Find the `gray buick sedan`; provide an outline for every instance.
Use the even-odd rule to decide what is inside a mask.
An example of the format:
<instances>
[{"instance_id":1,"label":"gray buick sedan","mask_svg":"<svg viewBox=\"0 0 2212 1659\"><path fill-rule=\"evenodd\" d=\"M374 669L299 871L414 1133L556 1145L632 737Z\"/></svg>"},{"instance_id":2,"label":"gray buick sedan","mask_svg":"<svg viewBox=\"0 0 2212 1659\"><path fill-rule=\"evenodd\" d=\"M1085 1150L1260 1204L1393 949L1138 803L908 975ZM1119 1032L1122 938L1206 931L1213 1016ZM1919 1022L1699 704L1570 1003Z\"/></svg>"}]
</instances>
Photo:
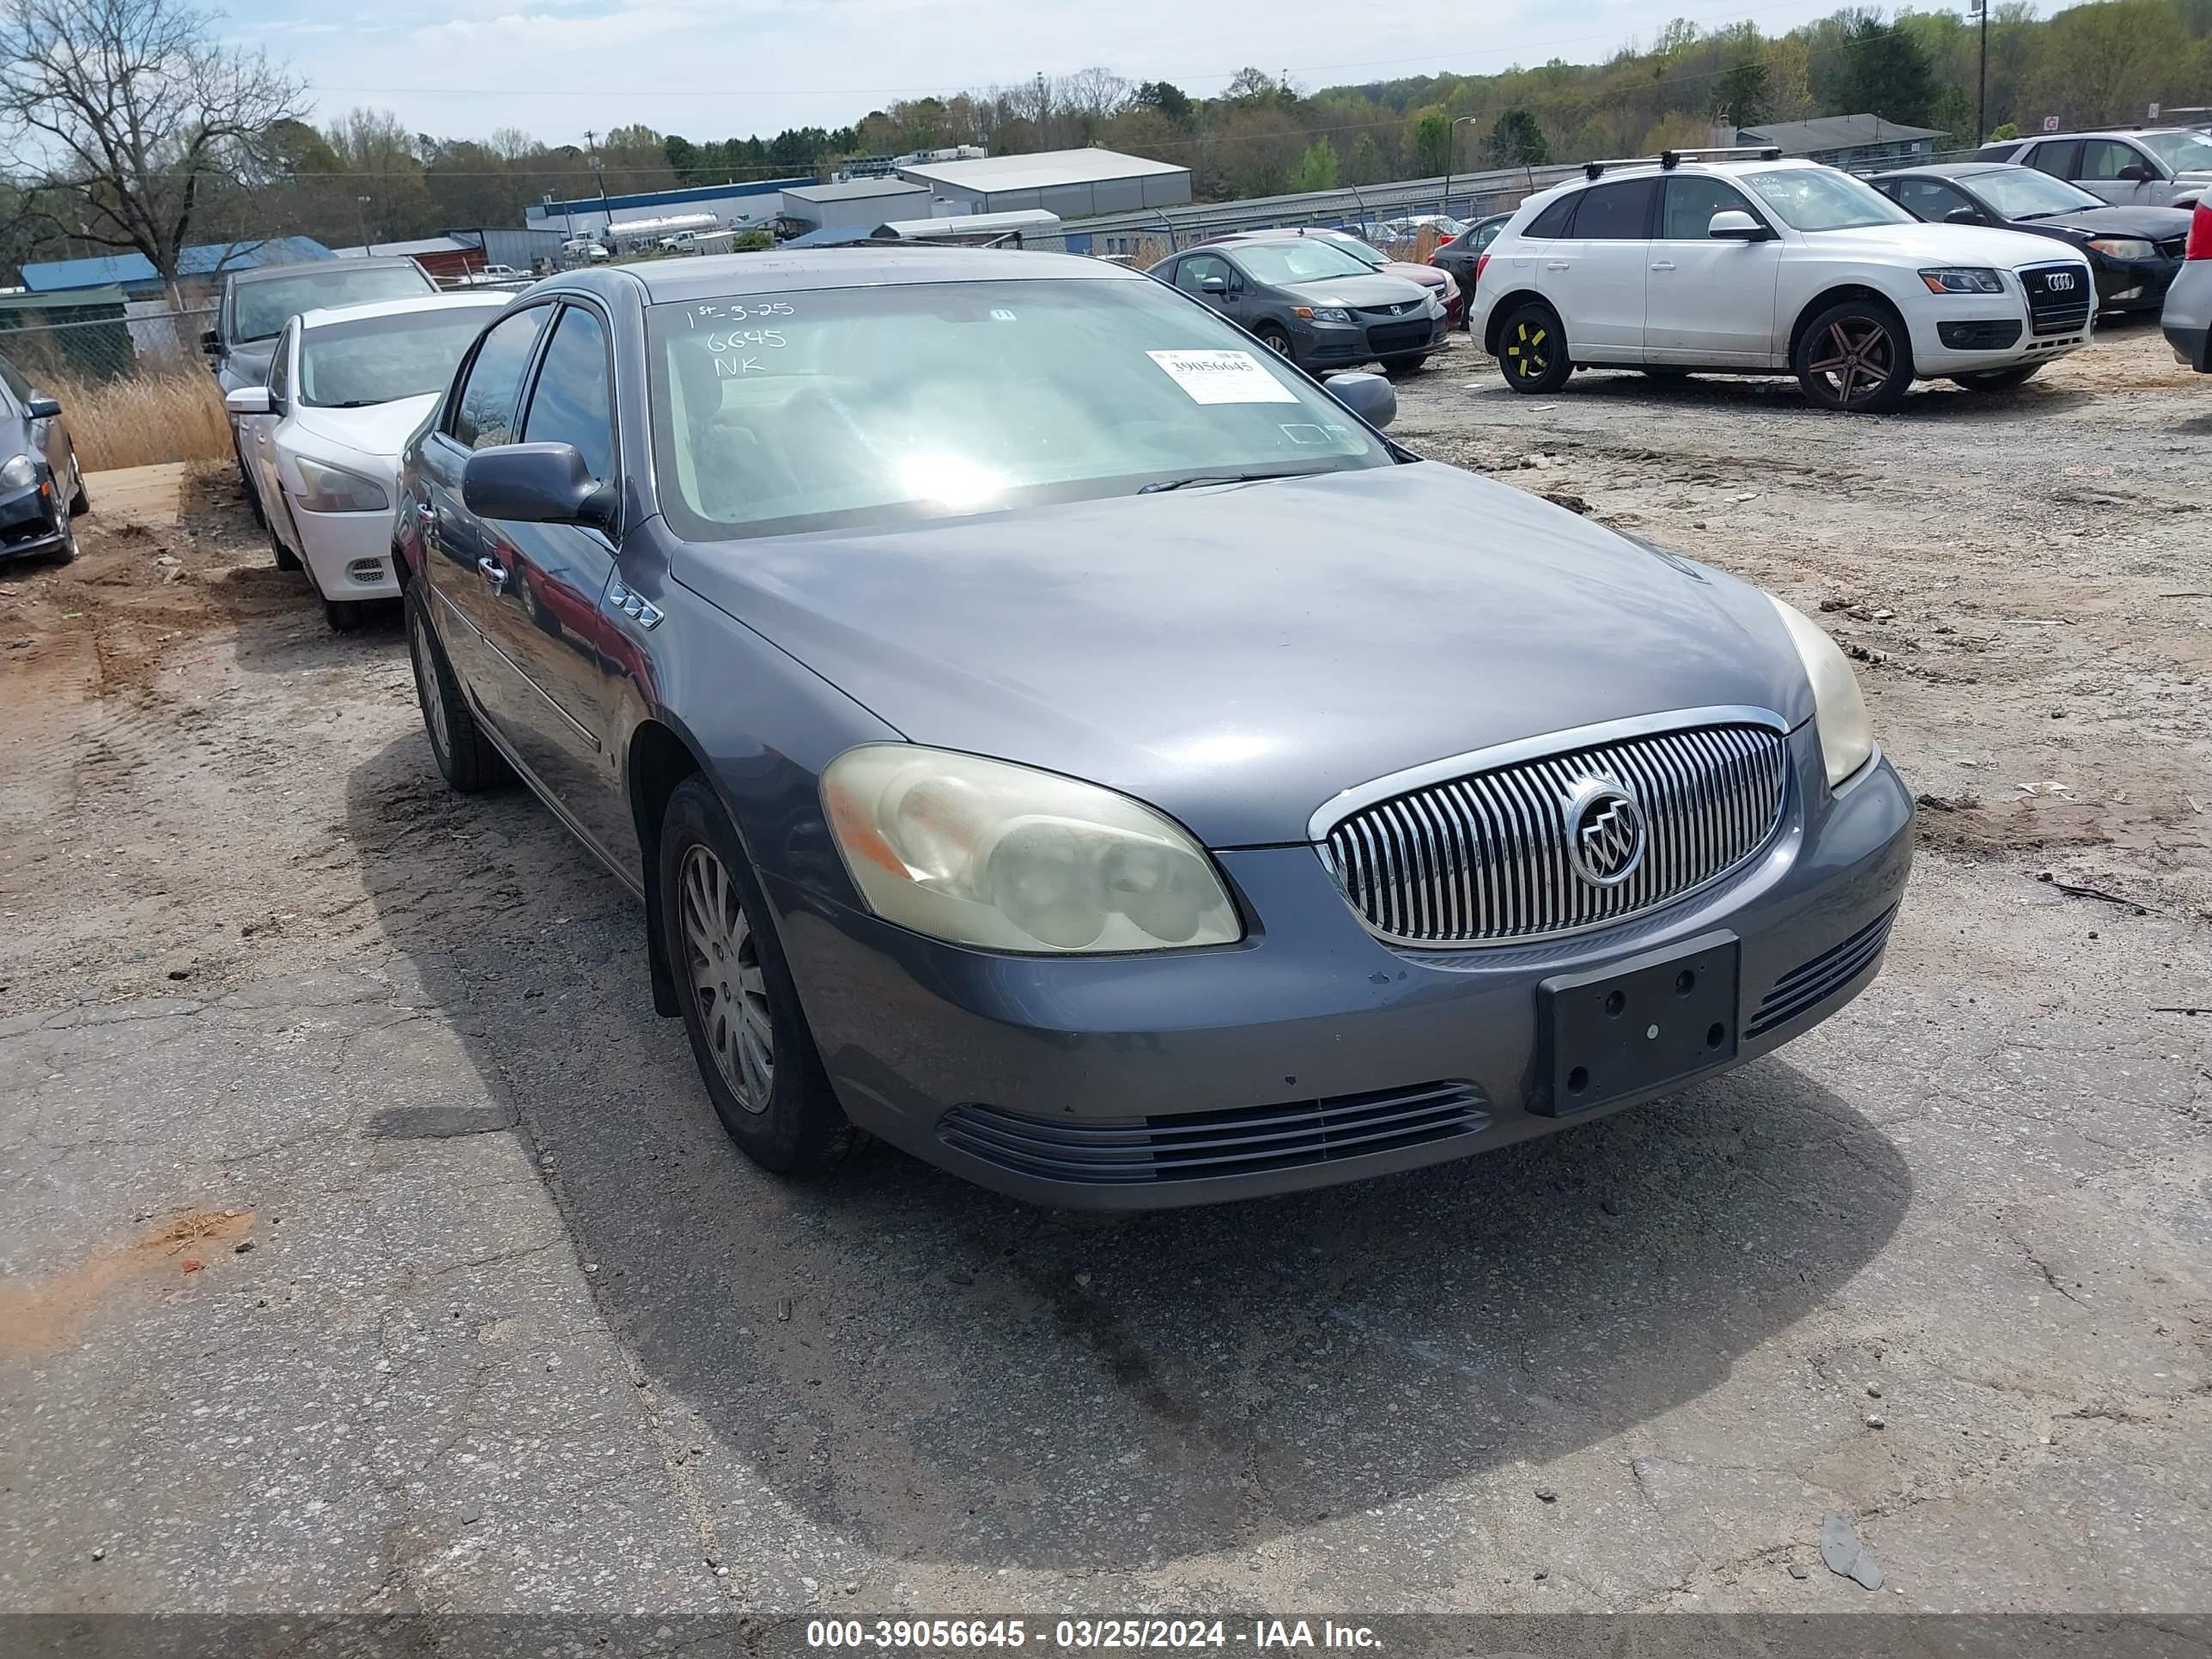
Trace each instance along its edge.
<instances>
[{"instance_id":1,"label":"gray buick sedan","mask_svg":"<svg viewBox=\"0 0 2212 1659\"><path fill-rule=\"evenodd\" d=\"M1664 1094L1772 1050L1843 1006L1875 973L1910 866L1911 798L1878 749L1850 666L1813 622L1736 579L1390 443L1389 384L1364 374L1319 384L1188 295L1112 265L1031 252L878 249L710 258L563 275L526 291L483 333L404 459L394 535L416 678L436 763L459 790L521 780L641 898L657 1006L684 1021L706 1091L740 1147L775 1171L819 1170L860 1129L990 1188L1064 1206L1178 1206L1328 1184L1484 1152ZM1480 526L1479 537L1437 540L1437 522Z\"/></svg>"}]
</instances>

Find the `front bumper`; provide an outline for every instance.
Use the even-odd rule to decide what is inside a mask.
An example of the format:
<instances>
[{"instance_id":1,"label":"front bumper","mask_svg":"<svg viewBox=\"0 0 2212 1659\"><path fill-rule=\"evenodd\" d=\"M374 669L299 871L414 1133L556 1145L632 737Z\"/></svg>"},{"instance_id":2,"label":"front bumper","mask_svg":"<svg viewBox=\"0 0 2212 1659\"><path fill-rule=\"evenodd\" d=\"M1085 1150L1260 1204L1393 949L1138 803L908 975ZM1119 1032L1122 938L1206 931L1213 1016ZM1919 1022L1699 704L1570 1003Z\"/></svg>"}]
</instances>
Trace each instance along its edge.
<instances>
[{"instance_id":1,"label":"front bumper","mask_svg":"<svg viewBox=\"0 0 2212 1659\"><path fill-rule=\"evenodd\" d=\"M1448 330L1444 318L1408 318L1383 324L1341 325L1302 325L1295 338L1297 360L1305 367L1314 369L1354 366L1440 349ZM1426 335L1409 338L1409 325L1417 322L1427 324Z\"/></svg>"},{"instance_id":2,"label":"front bumper","mask_svg":"<svg viewBox=\"0 0 2212 1659\"><path fill-rule=\"evenodd\" d=\"M769 896L813 1033L842 1103L859 1127L979 1184L1036 1202L1080 1208L1159 1208L1320 1187L1485 1152L1620 1109L1770 1052L1843 1006L1872 978L1910 866L1912 803L1896 772L1881 758L1831 798L1809 726L1792 737L1793 785L1780 830L1752 865L1716 887L1607 932L1548 944L1445 952L1395 949L1366 932L1308 845L1255 848L1218 854L1252 922L1238 945L1158 957L1038 959L995 956L940 944L770 881ZM1553 1116L1539 1013L1539 981L1619 964L1724 931L1738 940L1737 1053L1706 1071L1586 1109ZM1096 1149L1218 1142L1250 1147L1257 1137L1265 1154L1151 1176ZM1398 1127L1368 1136L1345 1131L1386 1121Z\"/></svg>"},{"instance_id":3,"label":"front bumper","mask_svg":"<svg viewBox=\"0 0 2212 1659\"><path fill-rule=\"evenodd\" d=\"M0 497L0 559L34 556L58 550L63 544L65 528L49 481L40 483Z\"/></svg>"},{"instance_id":4,"label":"front bumper","mask_svg":"<svg viewBox=\"0 0 2212 1659\"><path fill-rule=\"evenodd\" d=\"M312 513L288 501L289 513L301 543L300 552L322 598L335 602L398 597L400 591L392 561L392 516L390 513ZM374 578L354 573L353 566L374 562L378 573Z\"/></svg>"},{"instance_id":5,"label":"front bumper","mask_svg":"<svg viewBox=\"0 0 2212 1659\"><path fill-rule=\"evenodd\" d=\"M2156 258L2138 260L2123 260L2097 254L2094 269L2100 314L2121 314L2158 311L2184 263L2177 258Z\"/></svg>"}]
</instances>

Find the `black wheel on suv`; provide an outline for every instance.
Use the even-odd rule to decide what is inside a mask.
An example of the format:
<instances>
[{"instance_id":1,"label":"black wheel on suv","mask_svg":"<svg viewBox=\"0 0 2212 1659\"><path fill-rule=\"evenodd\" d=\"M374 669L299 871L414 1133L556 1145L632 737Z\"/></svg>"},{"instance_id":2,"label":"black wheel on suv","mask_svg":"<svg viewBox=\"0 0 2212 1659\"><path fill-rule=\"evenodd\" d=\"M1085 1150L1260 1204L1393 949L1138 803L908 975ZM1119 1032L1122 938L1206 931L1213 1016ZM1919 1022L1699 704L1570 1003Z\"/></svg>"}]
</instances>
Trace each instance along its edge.
<instances>
[{"instance_id":1,"label":"black wheel on suv","mask_svg":"<svg viewBox=\"0 0 2212 1659\"><path fill-rule=\"evenodd\" d=\"M1498 333L1498 359L1506 384L1515 392L1534 395L1557 392L1573 372L1564 330L1555 312L1542 301L1528 301L1517 307L1504 319Z\"/></svg>"},{"instance_id":2,"label":"black wheel on suv","mask_svg":"<svg viewBox=\"0 0 2212 1659\"><path fill-rule=\"evenodd\" d=\"M1825 409L1852 412L1887 412L1900 406L1914 377L1910 342L1902 321L1892 309L1879 301L1851 300L1832 306L1814 319L1800 335L1793 365L1806 397Z\"/></svg>"},{"instance_id":3,"label":"black wheel on suv","mask_svg":"<svg viewBox=\"0 0 2212 1659\"><path fill-rule=\"evenodd\" d=\"M408 587L404 600L406 633L414 676L427 733L441 772L454 789L464 793L479 793L512 781L513 771L481 730L428 624L419 582Z\"/></svg>"},{"instance_id":4,"label":"black wheel on suv","mask_svg":"<svg viewBox=\"0 0 2212 1659\"><path fill-rule=\"evenodd\" d=\"M1967 390L1985 392L2008 391L2024 384L2037 374L2045 365L2040 362L2002 369L1978 371L1951 377L1955 384Z\"/></svg>"},{"instance_id":5,"label":"black wheel on suv","mask_svg":"<svg viewBox=\"0 0 2212 1659\"><path fill-rule=\"evenodd\" d=\"M839 1105L806 1024L771 919L734 827L710 786L696 774L676 787L663 817L659 852L661 939L675 978L695 1061L719 1117L737 1146L753 1161L778 1174L811 1175L834 1166L856 1137Z\"/></svg>"}]
</instances>

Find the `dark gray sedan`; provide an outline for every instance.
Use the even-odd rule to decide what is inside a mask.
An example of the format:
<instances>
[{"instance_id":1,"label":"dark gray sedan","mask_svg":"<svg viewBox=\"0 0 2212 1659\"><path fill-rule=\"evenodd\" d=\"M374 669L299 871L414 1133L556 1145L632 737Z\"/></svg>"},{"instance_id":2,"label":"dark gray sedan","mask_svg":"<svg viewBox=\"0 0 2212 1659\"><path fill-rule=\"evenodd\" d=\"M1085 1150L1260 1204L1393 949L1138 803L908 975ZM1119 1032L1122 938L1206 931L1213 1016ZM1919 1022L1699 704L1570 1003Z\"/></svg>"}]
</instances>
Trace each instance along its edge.
<instances>
[{"instance_id":1,"label":"dark gray sedan","mask_svg":"<svg viewBox=\"0 0 2212 1659\"><path fill-rule=\"evenodd\" d=\"M1270 349L1315 371L1377 362L1392 373L1418 369L1446 332L1445 308L1429 289L1411 280L1376 271L1366 261L1322 237L1212 244L1186 251L1152 267L1149 274L1191 295L1248 331Z\"/></svg>"},{"instance_id":2,"label":"dark gray sedan","mask_svg":"<svg viewBox=\"0 0 2212 1659\"><path fill-rule=\"evenodd\" d=\"M656 1006L684 1020L707 1092L738 1145L773 1170L819 1169L861 1129L988 1187L1060 1206L1155 1207L1313 1187L1481 1152L1618 1109L1765 1054L1847 1003L1875 975L1909 869L1911 798L1877 749L1848 664L1813 623L1749 585L1389 442L1389 386L1364 374L1320 386L1176 292L1102 263L1029 252L920 249L721 257L566 275L531 289L483 335L404 459L395 532L416 682L437 764L464 791L520 778L641 898ZM1445 544L1427 532L1438 521L1484 527Z\"/></svg>"},{"instance_id":3,"label":"dark gray sedan","mask_svg":"<svg viewBox=\"0 0 2212 1659\"><path fill-rule=\"evenodd\" d=\"M88 492L58 400L41 392L12 362L0 357L0 560L43 553L66 562L76 556L75 518L90 510Z\"/></svg>"}]
</instances>

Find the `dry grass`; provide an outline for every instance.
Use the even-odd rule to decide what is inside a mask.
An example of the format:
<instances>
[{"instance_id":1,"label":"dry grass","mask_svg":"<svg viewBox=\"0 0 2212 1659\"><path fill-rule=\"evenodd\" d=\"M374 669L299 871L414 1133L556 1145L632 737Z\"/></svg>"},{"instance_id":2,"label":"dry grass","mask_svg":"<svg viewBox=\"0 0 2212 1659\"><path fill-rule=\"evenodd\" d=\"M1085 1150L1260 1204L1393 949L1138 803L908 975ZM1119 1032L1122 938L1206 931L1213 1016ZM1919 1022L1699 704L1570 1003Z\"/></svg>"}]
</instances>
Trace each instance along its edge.
<instances>
[{"instance_id":1,"label":"dry grass","mask_svg":"<svg viewBox=\"0 0 2212 1659\"><path fill-rule=\"evenodd\" d=\"M185 362L151 368L126 379L101 382L49 381L40 386L60 400L81 465L88 471L167 462L225 460L233 453L228 416L213 377L200 364Z\"/></svg>"}]
</instances>

